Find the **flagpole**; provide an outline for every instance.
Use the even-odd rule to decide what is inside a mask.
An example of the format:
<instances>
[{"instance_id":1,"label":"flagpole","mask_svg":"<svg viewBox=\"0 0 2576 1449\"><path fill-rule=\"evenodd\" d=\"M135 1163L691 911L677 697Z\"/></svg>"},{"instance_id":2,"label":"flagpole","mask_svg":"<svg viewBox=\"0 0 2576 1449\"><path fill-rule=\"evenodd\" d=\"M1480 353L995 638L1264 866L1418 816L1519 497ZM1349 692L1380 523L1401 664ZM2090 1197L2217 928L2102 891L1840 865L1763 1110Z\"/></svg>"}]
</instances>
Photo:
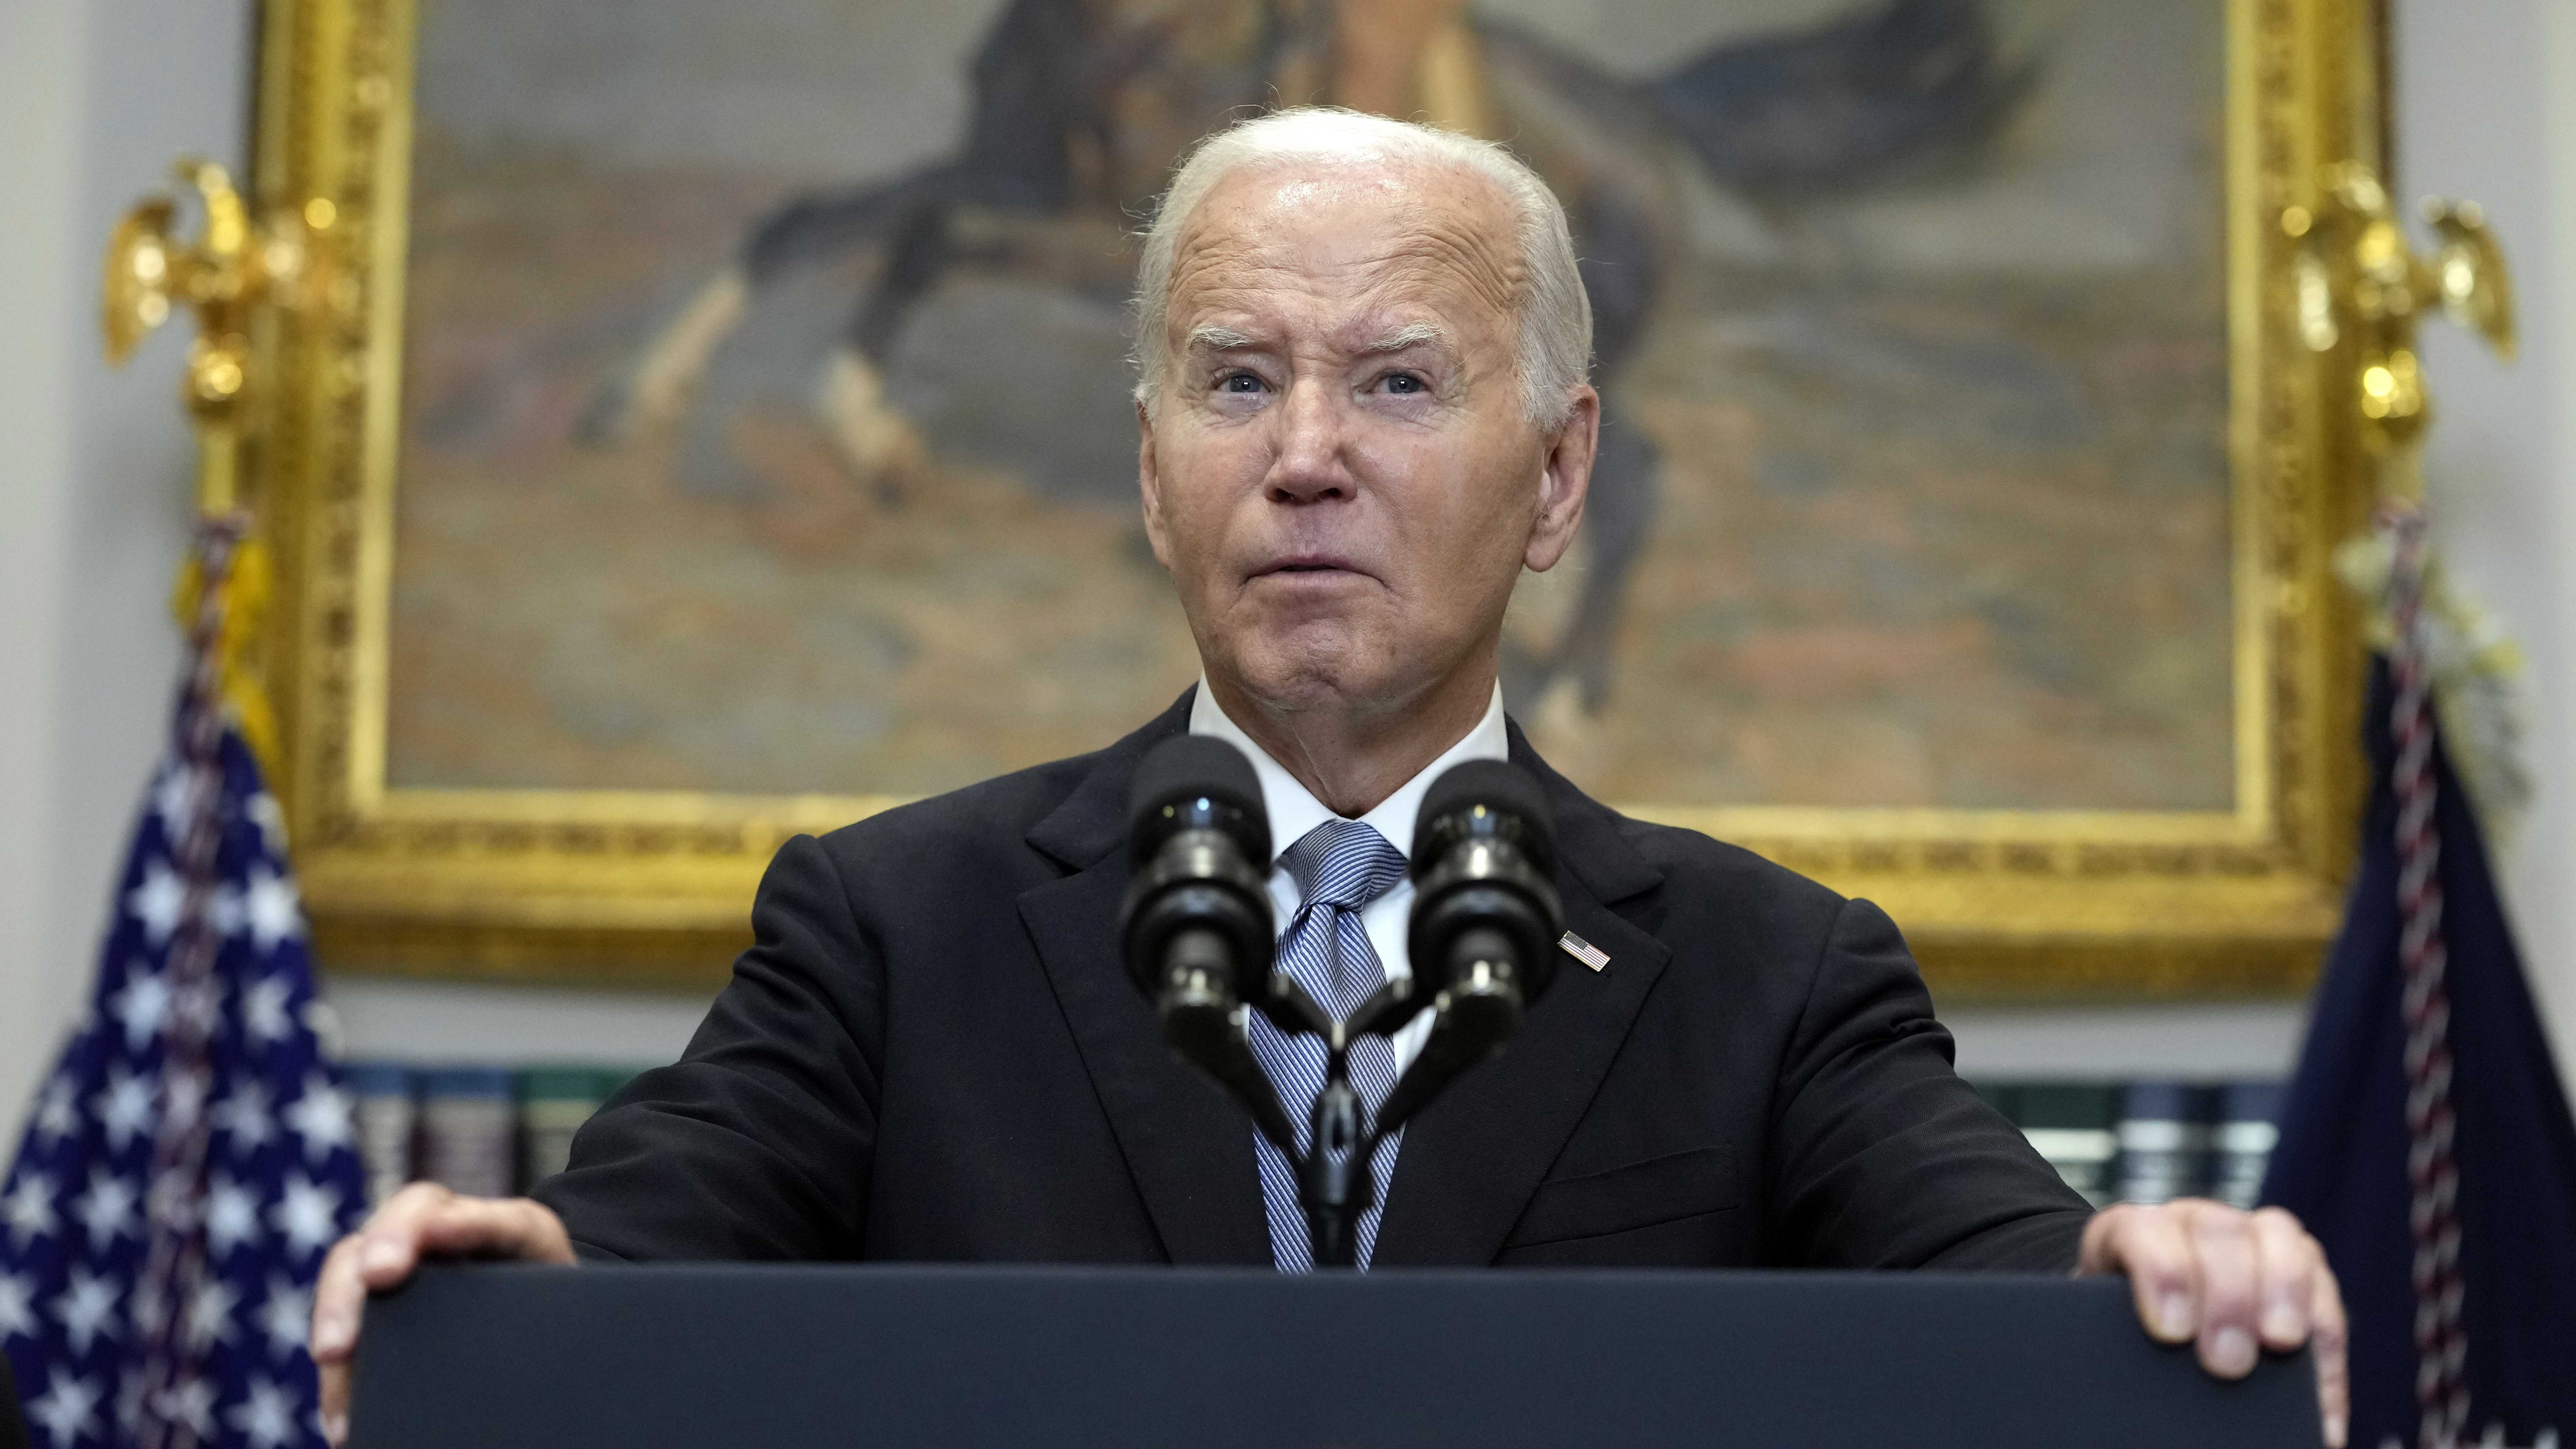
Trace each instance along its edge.
<instances>
[{"instance_id":1,"label":"flagpole","mask_svg":"<svg viewBox=\"0 0 2576 1449\"><path fill-rule=\"evenodd\" d=\"M195 428L198 446L197 508L200 519L220 518L235 513L239 498L239 441L236 428L230 423L200 421Z\"/></svg>"}]
</instances>

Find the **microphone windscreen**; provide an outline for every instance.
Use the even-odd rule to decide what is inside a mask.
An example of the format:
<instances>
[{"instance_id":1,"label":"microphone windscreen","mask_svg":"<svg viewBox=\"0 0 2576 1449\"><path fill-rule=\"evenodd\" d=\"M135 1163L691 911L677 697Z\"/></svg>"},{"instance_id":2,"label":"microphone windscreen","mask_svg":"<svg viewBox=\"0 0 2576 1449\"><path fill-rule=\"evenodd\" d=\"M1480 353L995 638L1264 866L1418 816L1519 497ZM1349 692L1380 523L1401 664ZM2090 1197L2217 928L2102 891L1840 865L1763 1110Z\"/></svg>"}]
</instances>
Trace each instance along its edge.
<instances>
[{"instance_id":1,"label":"microphone windscreen","mask_svg":"<svg viewBox=\"0 0 2576 1449\"><path fill-rule=\"evenodd\" d=\"M1426 792L1417 821L1414 859L1426 863L1435 848L1432 843L1441 821L1477 807L1518 820L1522 847L1544 871L1552 866L1552 821L1542 787L1529 773L1503 760L1470 760L1453 767L1435 780Z\"/></svg>"},{"instance_id":2,"label":"microphone windscreen","mask_svg":"<svg viewBox=\"0 0 2576 1449\"><path fill-rule=\"evenodd\" d=\"M1183 734L1164 741L1148 751L1131 782L1127 823L1131 840L1142 841L1155 833L1152 826L1168 805L1205 798L1242 822L1254 838L1245 841L1247 855L1257 867L1267 868L1269 857L1269 829L1259 780L1250 762L1236 746L1212 736Z\"/></svg>"}]
</instances>

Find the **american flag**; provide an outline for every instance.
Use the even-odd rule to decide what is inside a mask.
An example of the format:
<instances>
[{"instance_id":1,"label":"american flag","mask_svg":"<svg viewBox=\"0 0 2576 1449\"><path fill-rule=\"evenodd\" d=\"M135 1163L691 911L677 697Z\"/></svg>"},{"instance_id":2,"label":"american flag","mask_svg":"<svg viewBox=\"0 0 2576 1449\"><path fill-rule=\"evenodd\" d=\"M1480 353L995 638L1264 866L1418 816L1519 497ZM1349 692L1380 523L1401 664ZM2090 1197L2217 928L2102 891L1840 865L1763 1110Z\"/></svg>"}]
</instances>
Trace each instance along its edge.
<instances>
[{"instance_id":1,"label":"american flag","mask_svg":"<svg viewBox=\"0 0 2576 1449\"><path fill-rule=\"evenodd\" d=\"M2286 1098L2261 1200L2292 1209L2323 1246L2347 1304L2353 1445L2554 1445L2576 1437L2576 1129L2494 876L2476 804L2450 754L2449 712L2436 707L2436 583L2421 505L2382 505L2389 540L2388 657L2373 668L2365 726L2373 784L2345 920L2316 987L2300 1061Z\"/></svg>"},{"instance_id":2,"label":"american flag","mask_svg":"<svg viewBox=\"0 0 2576 1449\"><path fill-rule=\"evenodd\" d=\"M305 1350L311 1288L325 1249L363 1214L363 1185L347 1097L307 1018L315 995L301 902L288 867L280 808L222 705L225 588L242 531L237 518L203 524L197 548L202 589L169 754L149 789L115 898L92 1003L43 1086L0 1195L0 1338L38 1446L318 1446L315 1370Z\"/></svg>"}]
</instances>

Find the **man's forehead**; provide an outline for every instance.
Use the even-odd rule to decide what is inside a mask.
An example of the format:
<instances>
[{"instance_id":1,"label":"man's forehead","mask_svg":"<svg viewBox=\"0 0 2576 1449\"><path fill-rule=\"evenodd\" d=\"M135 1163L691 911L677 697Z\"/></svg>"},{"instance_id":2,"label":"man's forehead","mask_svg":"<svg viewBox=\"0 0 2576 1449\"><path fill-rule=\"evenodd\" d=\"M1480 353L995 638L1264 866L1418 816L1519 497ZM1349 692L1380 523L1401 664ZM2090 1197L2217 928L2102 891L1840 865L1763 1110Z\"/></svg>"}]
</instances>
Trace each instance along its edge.
<instances>
[{"instance_id":1,"label":"man's forehead","mask_svg":"<svg viewBox=\"0 0 2576 1449\"><path fill-rule=\"evenodd\" d=\"M1399 353L1419 348L1452 355L1458 350L1454 331L1423 308L1398 305L1343 319L1329 330L1329 342L1336 350L1357 355ZM1229 322L1203 321L1187 328L1186 348L1194 354L1268 350L1283 343L1282 329L1255 315L1223 313Z\"/></svg>"},{"instance_id":2,"label":"man's forehead","mask_svg":"<svg viewBox=\"0 0 2576 1449\"><path fill-rule=\"evenodd\" d=\"M1517 302L1520 268L1509 208L1493 183L1461 167L1338 164L1250 166L1221 180L1193 211L1176 252L1170 295L1174 324L1181 313L1240 308L1277 292L1321 286L1365 293L1378 320L1397 328L1465 301L1508 312ZM1373 325L1353 317L1346 326Z\"/></svg>"}]
</instances>

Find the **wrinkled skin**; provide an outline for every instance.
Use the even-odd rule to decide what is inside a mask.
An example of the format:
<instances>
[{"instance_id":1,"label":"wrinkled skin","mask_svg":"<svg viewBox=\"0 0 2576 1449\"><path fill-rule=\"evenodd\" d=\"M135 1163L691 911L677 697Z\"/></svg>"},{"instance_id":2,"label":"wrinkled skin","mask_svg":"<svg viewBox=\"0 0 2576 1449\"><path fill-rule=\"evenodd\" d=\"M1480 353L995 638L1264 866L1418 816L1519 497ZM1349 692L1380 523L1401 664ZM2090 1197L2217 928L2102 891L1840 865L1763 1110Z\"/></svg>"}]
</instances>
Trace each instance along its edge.
<instances>
[{"instance_id":1,"label":"wrinkled skin","mask_svg":"<svg viewBox=\"0 0 2576 1449\"><path fill-rule=\"evenodd\" d=\"M1216 185L1190 219L1179 248L1166 313L1169 364L1154 409L1140 407L1140 470L1147 531L1181 598L1218 703L1325 803L1345 815L1363 814L1467 732L1488 705L1504 608L1521 570L1553 568L1577 531L1597 436L1598 398L1583 384L1562 400L1567 420L1550 434L1533 424L1514 362L1522 272L1505 199L1483 179L1449 169L1310 166L1242 169Z\"/></svg>"}]
</instances>

